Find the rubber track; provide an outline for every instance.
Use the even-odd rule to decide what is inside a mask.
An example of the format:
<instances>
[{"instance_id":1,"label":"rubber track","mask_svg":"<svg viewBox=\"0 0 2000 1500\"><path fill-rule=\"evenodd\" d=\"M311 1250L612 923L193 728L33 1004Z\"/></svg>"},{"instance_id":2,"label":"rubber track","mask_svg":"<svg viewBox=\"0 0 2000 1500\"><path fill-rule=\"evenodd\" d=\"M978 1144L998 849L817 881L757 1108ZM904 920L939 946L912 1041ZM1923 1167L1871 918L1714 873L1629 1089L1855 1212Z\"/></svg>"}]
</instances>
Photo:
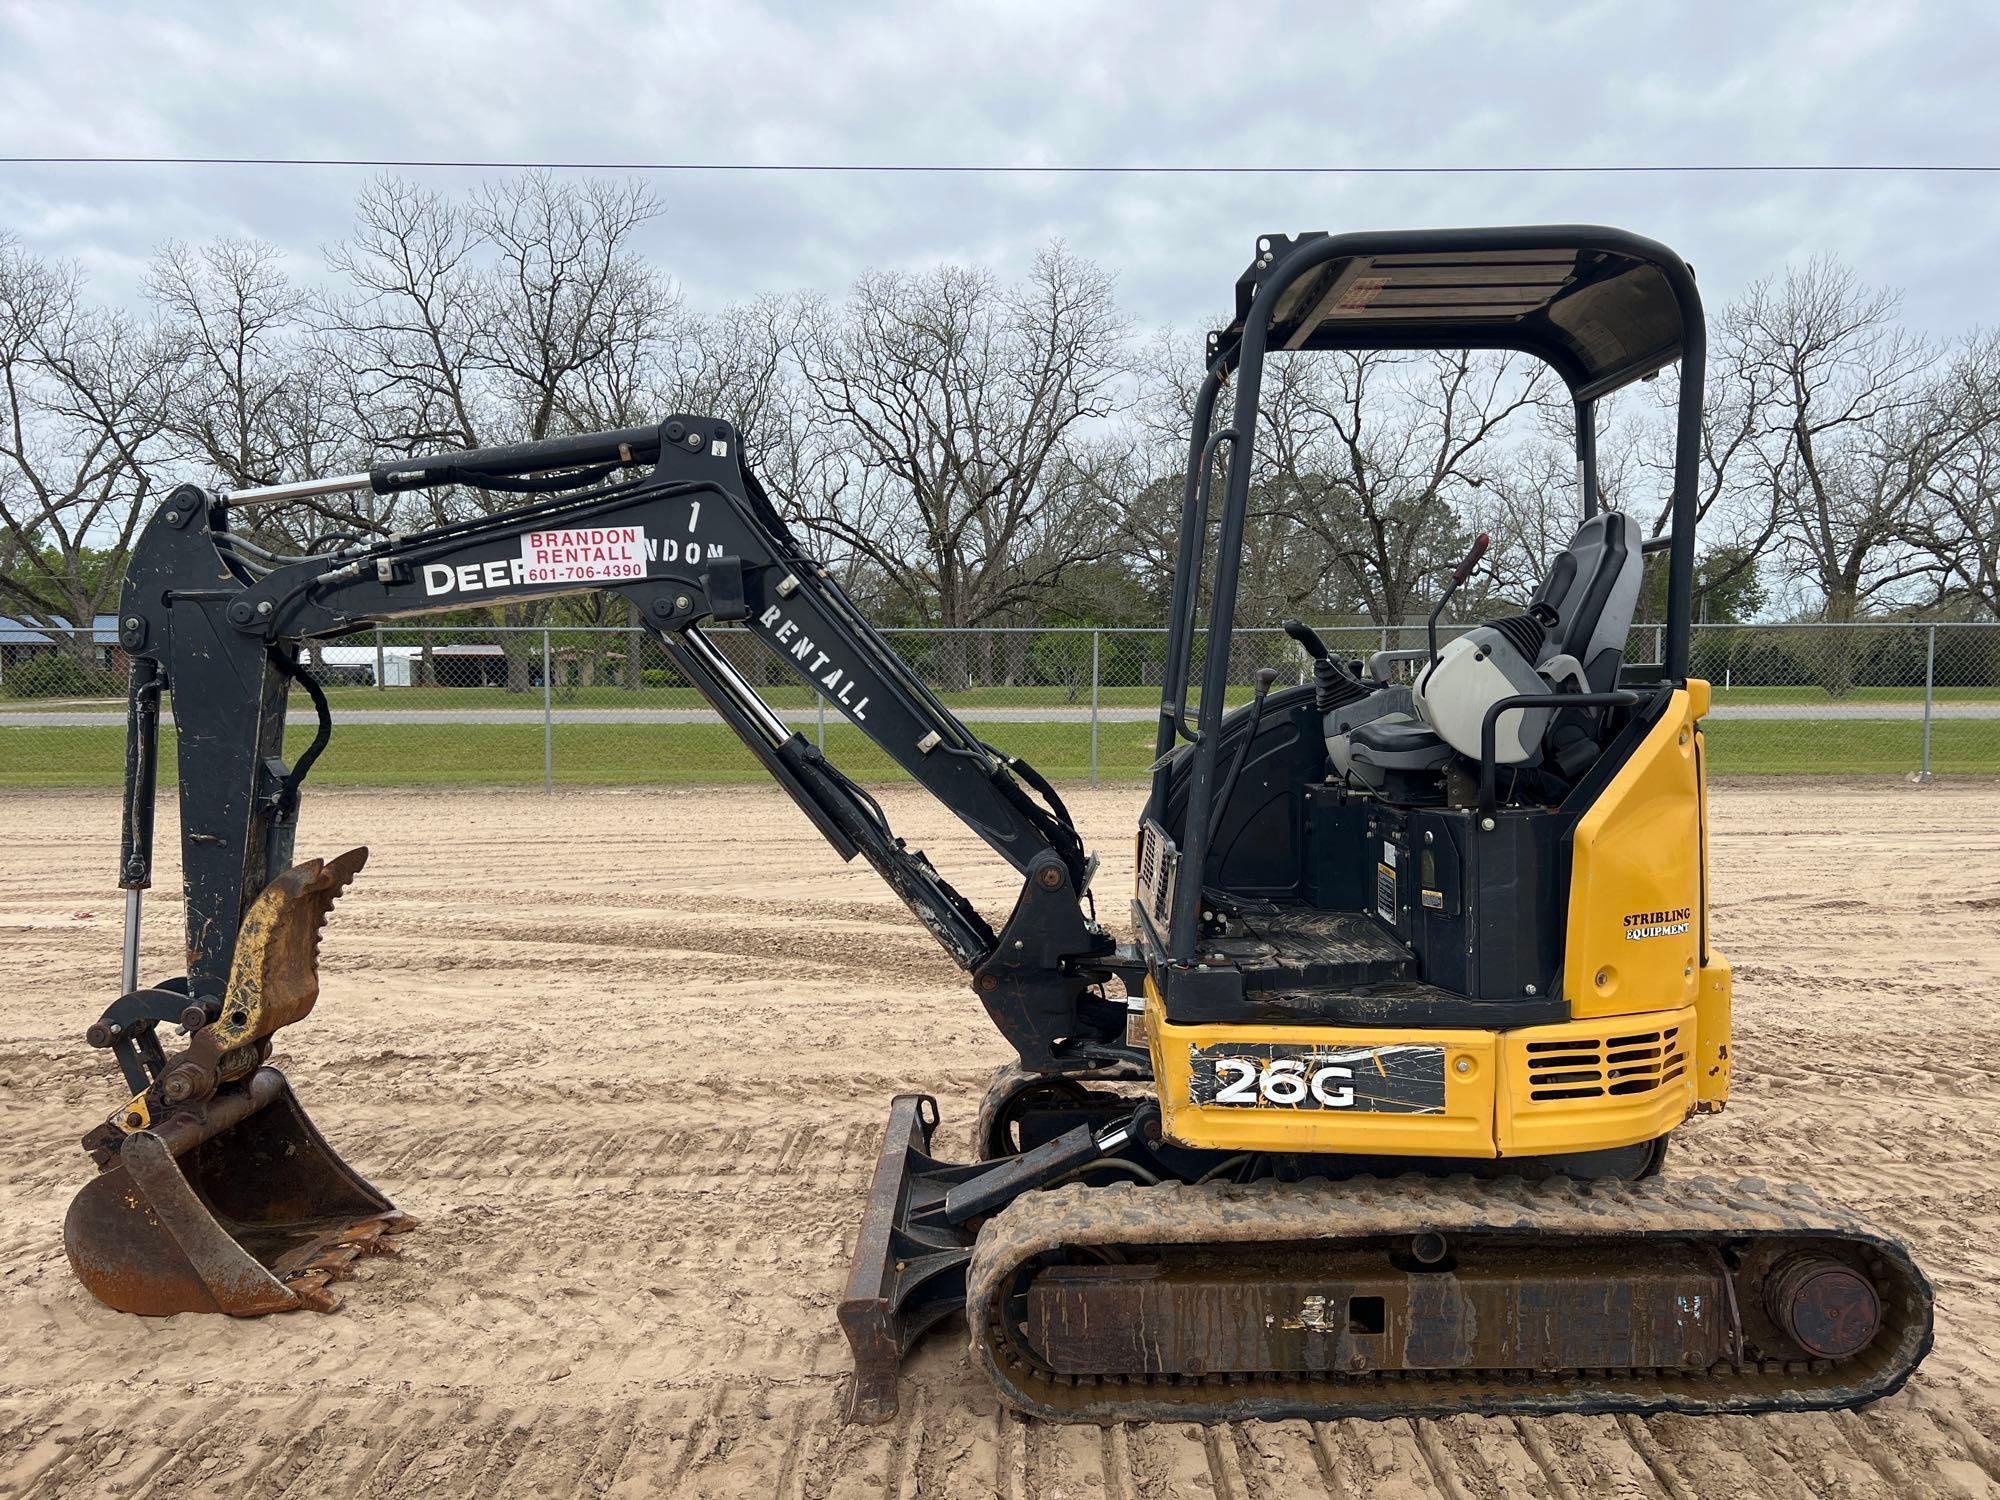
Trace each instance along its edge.
<instances>
[{"instance_id":1,"label":"rubber track","mask_svg":"<svg viewBox=\"0 0 2000 1500\"><path fill-rule=\"evenodd\" d=\"M1008 1401L1029 1414L1060 1421L1390 1418L1453 1414L1750 1413L1862 1407L1899 1389L1932 1346L1933 1300L1930 1285L1905 1248L1884 1230L1802 1186L1708 1178L1586 1183L1408 1178L1332 1182L1070 1187L1020 1197L983 1227L968 1272L968 1316L974 1353ZM1866 1350L1846 1361L1720 1363L1709 1371L1413 1372L1206 1377L1063 1377L1042 1372L1013 1343L999 1312L1019 1270L1037 1257L1085 1247L1302 1243L1412 1234L1421 1230L1602 1241L1608 1236L1731 1242L1769 1238L1839 1241L1860 1246L1871 1260L1883 1302L1884 1328Z\"/></svg>"}]
</instances>

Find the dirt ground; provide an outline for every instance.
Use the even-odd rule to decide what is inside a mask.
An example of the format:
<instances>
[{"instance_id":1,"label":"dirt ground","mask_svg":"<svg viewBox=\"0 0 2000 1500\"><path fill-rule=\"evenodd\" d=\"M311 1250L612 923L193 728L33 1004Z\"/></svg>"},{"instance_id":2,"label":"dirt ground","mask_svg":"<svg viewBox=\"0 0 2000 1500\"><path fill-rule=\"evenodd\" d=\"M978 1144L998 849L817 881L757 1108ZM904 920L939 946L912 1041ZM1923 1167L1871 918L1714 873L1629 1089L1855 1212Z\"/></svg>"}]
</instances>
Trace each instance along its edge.
<instances>
[{"instance_id":1,"label":"dirt ground","mask_svg":"<svg viewBox=\"0 0 2000 1500\"><path fill-rule=\"evenodd\" d=\"M334 1316L131 1319L98 1307L71 1278L59 1242L64 1204L90 1171L74 1140L116 1102L116 1075L80 1036L117 984L116 801L94 792L0 796L0 1495L307 1496L405 1493L780 1496L1296 1496L1962 1496L2000 1493L2000 1323L1993 1311L1999 1252L2000 785L1761 783L1719 787L1713 816L1714 922L1738 983L1738 1095L1727 1115L1685 1130L1669 1166L1808 1180L1910 1239L1939 1291L1938 1349L1905 1391L1861 1414L1755 1419L1582 1419L1064 1428L1017 1421L969 1370L960 1329L932 1336L906 1369L902 1420L871 1431L841 1425L846 1347L833 1318L889 1095L913 1088L937 1093L954 1150L1002 1047L956 972L864 866L843 867L775 789L327 794L308 799L302 854L370 844L374 857L328 929L320 1010L281 1040L280 1058L325 1135L422 1223L399 1261L368 1261ZM925 799L892 791L890 817L990 911L1013 894L1005 869ZM1137 792L1079 793L1077 815L1107 859L1099 887L1122 909ZM177 872L168 859L145 936L147 976L178 972Z\"/></svg>"}]
</instances>

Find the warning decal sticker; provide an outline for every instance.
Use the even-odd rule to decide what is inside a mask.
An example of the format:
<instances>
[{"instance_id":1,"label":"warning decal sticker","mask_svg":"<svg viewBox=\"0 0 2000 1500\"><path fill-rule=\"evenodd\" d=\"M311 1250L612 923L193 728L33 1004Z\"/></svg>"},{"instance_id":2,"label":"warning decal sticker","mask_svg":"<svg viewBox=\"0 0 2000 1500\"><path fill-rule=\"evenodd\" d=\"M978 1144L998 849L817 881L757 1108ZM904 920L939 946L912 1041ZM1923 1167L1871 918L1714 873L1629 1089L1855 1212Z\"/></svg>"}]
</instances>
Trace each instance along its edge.
<instances>
[{"instance_id":1,"label":"warning decal sticker","mask_svg":"<svg viewBox=\"0 0 2000 1500\"><path fill-rule=\"evenodd\" d=\"M1390 284L1390 278L1386 277L1357 277L1329 310L1329 314L1356 313L1366 310Z\"/></svg>"}]
</instances>

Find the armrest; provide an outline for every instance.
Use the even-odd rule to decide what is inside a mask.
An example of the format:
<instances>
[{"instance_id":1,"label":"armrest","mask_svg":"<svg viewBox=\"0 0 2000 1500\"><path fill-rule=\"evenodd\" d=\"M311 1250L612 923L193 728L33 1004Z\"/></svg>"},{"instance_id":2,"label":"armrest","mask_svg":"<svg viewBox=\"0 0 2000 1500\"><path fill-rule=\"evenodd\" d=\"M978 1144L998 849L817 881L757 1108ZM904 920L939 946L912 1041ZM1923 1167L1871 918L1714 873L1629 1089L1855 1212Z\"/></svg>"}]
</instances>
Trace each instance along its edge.
<instances>
[{"instance_id":1,"label":"armrest","mask_svg":"<svg viewBox=\"0 0 2000 1500\"><path fill-rule=\"evenodd\" d=\"M1489 706L1482 720L1481 737L1479 814L1482 829L1488 825L1497 811L1496 775L1497 720L1505 712L1518 709L1632 706L1641 701L1641 694L1627 690L1613 690L1608 692L1523 694L1497 700Z\"/></svg>"}]
</instances>

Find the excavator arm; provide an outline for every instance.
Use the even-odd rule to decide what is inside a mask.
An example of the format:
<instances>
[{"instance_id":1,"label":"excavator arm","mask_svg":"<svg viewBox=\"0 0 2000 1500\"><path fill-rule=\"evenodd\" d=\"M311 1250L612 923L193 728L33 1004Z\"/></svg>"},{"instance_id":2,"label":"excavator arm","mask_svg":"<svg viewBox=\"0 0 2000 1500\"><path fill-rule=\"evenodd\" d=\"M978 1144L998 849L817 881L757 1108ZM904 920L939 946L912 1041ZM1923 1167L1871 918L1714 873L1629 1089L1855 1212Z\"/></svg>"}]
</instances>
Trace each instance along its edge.
<instances>
[{"instance_id":1,"label":"excavator arm","mask_svg":"<svg viewBox=\"0 0 2000 1500\"><path fill-rule=\"evenodd\" d=\"M465 606L494 606L590 590L622 594L674 663L846 860L864 856L954 957L1027 1067L1051 1067L1069 1044L1116 1036L1124 1011L1099 993L1112 940L1083 911L1092 866L1059 796L1031 767L984 744L919 681L821 565L801 548L742 459L739 435L723 420L679 415L658 426L399 461L359 475L219 497L189 486L173 493L136 548L120 615L120 642L134 661L122 883L130 893L148 883L158 693L168 690L177 734L191 996L217 1013L244 913L270 880L289 866L301 782L332 731L323 697L299 663L303 641L341 637L391 619ZM740 623L764 642L793 677L816 690L1024 876L1021 897L997 928L891 829L878 804L780 719L702 630L709 623ZM379 493L457 485L524 494L516 508L291 560L262 551L232 528L233 511L249 503L365 486ZM320 709L320 733L293 765L283 759L285 704L296 683Z\"/></svg>"}]
</instances>

